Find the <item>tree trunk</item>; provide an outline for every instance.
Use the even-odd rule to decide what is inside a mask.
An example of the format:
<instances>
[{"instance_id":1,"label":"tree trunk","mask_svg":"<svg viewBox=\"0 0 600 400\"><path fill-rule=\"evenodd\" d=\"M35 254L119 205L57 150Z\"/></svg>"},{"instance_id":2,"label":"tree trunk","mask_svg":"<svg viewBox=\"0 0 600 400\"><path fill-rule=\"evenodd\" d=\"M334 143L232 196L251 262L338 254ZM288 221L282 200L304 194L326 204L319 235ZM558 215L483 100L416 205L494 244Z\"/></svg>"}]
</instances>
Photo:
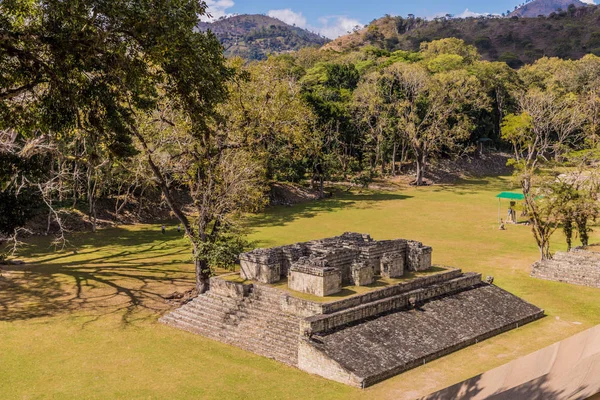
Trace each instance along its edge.
<instances>
[{"instance_id":1,"label":"tree trunk","mask_svg":"<svg viewBox=\"0 0 600 400\"><path fill-rule=\"evenodd\" d=\"M541 260L547 260L552 258L550 253L549 246L550 245L549 241L544 238L542 238L539 243L538 247L540 251Z\"/></svg>"},{"instance_id":2,"label":"tree trunk","mask_svg":"<svg viewBox=\"0 0 600 400\"><path fill-rule=\"evenodd\" d=\"M415 185L418 186L423 186L424 184L424 178L425 168L426 158L424 154L425 153L418 154L420 153L417 153L416 160L416 174Z\"/></svg>"},{"instance_id":3,"label":"tree trunk","mask_svg":"<svg viewBox=\"0 0 600 400\"><path fill-rule=\"evenodd\" d=\"M563 231L565 235L566 239L567 247L567 251L570 251L572 247L573 222L572 218L569 214L564 220L563 223Z\"/></svg>"},{"instance_id":4,"label":"tree trunk","mask_svg":"<svg viewBox=\"0 0 600 400\"><path fill-rule=\"evenodd\" d=\"M581 215L576 218L576 222L580 240L582 245L582 246L586 247L588 246L589 238L589 232L587 226L587 218Z\"/></svg>"},{"instance_id":5,"label":"tree trunk","mask_svg":"<svg viewBox=\"0 0 600 400\"><path fill-rule=\"evenodd\" d=\"M209 290L210 269L206 260L198 258L197 249L194 255L195 263L196 288L199 294L204 293Z\"/></svg>"},{"instance_id":6,"label":"tree trunk","mask_svg":"<svg viewBox=\"0 0 600 400\"><path fill-rule=\"evenodd\" d=\"M391 169L392 176L396 176L396 159L397 147L398 147L397 143L394 142L393 148L392 159L392 171Z\"/></svg>"}]
</instances>

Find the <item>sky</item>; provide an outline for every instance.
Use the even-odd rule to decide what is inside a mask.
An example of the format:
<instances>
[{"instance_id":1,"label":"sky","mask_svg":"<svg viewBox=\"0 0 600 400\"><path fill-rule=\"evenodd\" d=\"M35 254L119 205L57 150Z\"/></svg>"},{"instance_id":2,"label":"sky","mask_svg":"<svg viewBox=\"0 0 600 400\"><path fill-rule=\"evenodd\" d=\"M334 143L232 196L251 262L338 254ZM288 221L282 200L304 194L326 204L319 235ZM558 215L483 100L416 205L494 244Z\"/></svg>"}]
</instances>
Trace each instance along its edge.
<instances>
[{"instance_id":1,"label":"sky","mask_svg":"<svg viewBox=\"0 0 600 400\"><path fill-rule=\"evenodd\" d=\"M213 19L234 14L265 14L279 19L287 23L301 27L333 39L350 31L357 25L364 25L387 14L405 16L412 13L416 16L428 18L449 14L459 17L477 16L479 14L500 14L512 9L525 0L499 0L491 1L463 0L424 0L416 1L394 0L266 0L205 0ZM594 0L582 0L592 4Z\"/></svg>"}]
</instances>

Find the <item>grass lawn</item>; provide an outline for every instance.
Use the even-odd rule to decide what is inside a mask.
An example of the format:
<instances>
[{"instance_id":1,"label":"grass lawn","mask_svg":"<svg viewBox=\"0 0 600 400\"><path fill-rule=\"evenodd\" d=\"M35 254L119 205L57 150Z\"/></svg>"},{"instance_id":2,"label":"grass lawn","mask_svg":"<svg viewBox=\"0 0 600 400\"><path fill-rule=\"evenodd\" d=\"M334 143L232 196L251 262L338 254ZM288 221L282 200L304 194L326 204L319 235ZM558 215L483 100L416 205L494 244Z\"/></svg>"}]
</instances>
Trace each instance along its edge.
<instances>
[{"instance_id":1,"label":"grass lawn","mask_svg":"<svg viewBox=\"0 0 600 400\"><path fill-rule=\"evenodd\" d=\"M323 379L248 352L159 324L156 319L170 308L160 297L176 290L182 291L193 286L193 273L188 245L172 229L162 236L159 225L128 226L104 230L95 234L77 234L70 239L78 251L52 251L46 238L36 238L24 252L25 266L5 266L0 279L0 399L158 399L203 398L226 399L392 399L415 398L500 365L600 323L600 290L529 278L529 266L539 256L528 227L508 225L506 231L498 231L496 193L509 188L509 178L491 178L483 180L469 180L457 185L402 189L397 192L347 194L323 201L290 207L279 207L249 219L251 238L263 246L279 245L336 235L346 231L368 232L376 239L406 238L419 240L434 247L433 262L494 276L496 284L545 309L546 318L457 352L364 390L355 389ZM556 234L554 250L565 248L561 236ZM598 242L599 234L593 233L592 240Z\"/></svg>"}]
</instances>

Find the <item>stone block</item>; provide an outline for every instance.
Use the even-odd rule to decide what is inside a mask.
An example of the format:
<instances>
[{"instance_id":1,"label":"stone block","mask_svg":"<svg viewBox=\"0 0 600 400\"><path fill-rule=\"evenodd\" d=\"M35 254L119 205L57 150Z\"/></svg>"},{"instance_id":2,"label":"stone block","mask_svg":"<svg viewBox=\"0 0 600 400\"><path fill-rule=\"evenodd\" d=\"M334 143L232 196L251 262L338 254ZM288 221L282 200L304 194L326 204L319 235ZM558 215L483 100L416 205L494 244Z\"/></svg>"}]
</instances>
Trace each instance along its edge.
<instances>
[{"instance_id":1,"label":"stone block","mask_svg":"<svg viewBox=\"0 0 600 400\"><path fill-rule=\"evenodd\" d=\"M290 269L288 279L288 287L293 290L322 297L332 295L340 292L342 287L342 275L341 270L329 267L317 266L311 266L304 263L300 262L293 265Z\"/></svg>"},{"instance_id":2,"label":"stone block","mask_svg":"<svg viewBox=\"0 0 600 400\"><path fill-rule=\"evenodd\" d=\"M278 281L281 279L280 270L280 264L278 263L268 264L262 263L246 258L240 257L240 274L242 278L263 283L273 283Z\"/></svg>"},{"instance_id":3,"label":"stone block","mask_svg":"<svg viewBox=\"0 0 600 400\"><path fill-rule=\"evenodd\" d=\"M404 254L399 252L393 252L384 254L381 260L381 276L389 278L398 278L404 276Z\"/></svg>"},{"instance_id":4,"label":"stone block","mask_svg":"<svg viewBox=\"0 0 600 400\"><path fill-rule=\"evenodd\" d=\"M209 287L210 285L210 293L217 294L226 297L237 299L241 299L248 296L251 290L252 284L245 284L237 282L229 281L220 277L211 277Z\"/></svg>"},{"instance_id":5,"label":"stone block","mask_svg":"<svg viewBox=\"0 0 600 400\"><path fill-rule=\"evenodd\" d=\"M373 283L374 279L374 271L373 267L363 262L359 262L352 264L351 269L352 281L351 283L356 286L365 286Z\"/></svg>"},{"instance_id":6,"label":"stone block","mask_svg":"<svg viewBox=\"0 0 600 400\"><path fill-rule=\"evenodd\" d=\"M422 243L414 241L408 241L408 249L406 258L408 270L411 271L425 271L430 269L432 265L432 248L428 246L424 246Z\"/></svg>"}]
</instances>

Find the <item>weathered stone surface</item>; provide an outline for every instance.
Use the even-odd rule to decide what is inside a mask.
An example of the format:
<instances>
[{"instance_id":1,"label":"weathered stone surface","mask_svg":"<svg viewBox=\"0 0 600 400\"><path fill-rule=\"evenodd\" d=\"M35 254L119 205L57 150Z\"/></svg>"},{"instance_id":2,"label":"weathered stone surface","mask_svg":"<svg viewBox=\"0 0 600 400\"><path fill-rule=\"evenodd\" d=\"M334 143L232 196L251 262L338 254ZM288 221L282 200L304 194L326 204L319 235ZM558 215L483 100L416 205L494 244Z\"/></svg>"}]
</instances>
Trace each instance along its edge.
<instances>
[{"instance_id":1,"label":"weathered stone surface","mask_svg":"<svg viewBox=\"0 0 600 400\"><path fill-rule=\"evenodd\" d=\"M381 260L381 276L389 278L398 278L404 276L404 258L402 253L396 252L388 252L390 253L385 253Z\"/></svg>"},{"instance_id":2,"label":"weathered stone surface","mask_svg":"<svg viewBox=\"0 0 600 400\"><path fill-rule=\"evenodd\" d=\"M333 289L317 290L312 287L301 287L300 282L305 282L314 286L319 279L315 278L312 273L302 270L309 259L315 263L326 262L329 267L340 271L342 284L353 285L367 285L372 278L366 268L353 268L354 265L363 264L373 270L371 274L395 278L403 276L405 270L424 271L431 267L431 248L418 242L401 239L376 241L366 234L352 233L345 233L339 236L267 249L258 249L240 255L241 276L246 279L264 283L274 283L287 276L294 290L312 294L320 292L335 293ZM293 267L299 263L298 269Z\"/></svg>"},{"instance_id":3,"label":"weathered stone surface","mask_svg":"<svg viewBox=\"0 0 600 400\"><path fill-rule=\"evenodd\" d=\"M401 310L435 297L448 294L468 288L481 283L481 275L474 273L467 273L457 278L437 284L430 285L397 295L385 298L329 314L317 315L304 319L300 324L300 328L306 336L314 334L329 331L350 324L387 313Z\"/></svg>"},{"instance_id":4,"label":"weathered stone surface","mask_svg":"<svg viewBox=\"0 0 600 400\"><path fill-rule=\"evenodd\" d=\"M562 252L557 252L552 259L537 262L533 264L532 269L531 276L542 279L551 280L592 287L600 288L600 253L592 252L581 250L574 250L568 253Z\"/></svg>"},{"instance_id":5,"label":"weathered stone surface","mask_svg":"<svg viewBox=\"0 0 600 400\"><path fill-rule=\"evenodd\" d=\"M425 271L431 268L432 262L432 248L428 246L424 246L422 243L414 241L408 241L407 245L408 245L407 259L408 261L408 269L412 271Z\"/></svg>"},{"instance_id":6,"label":"weathered stone surface","mask_svg":"<svg viewBox=\"0 0 600 400\"><path fill-rule=\"evenodd\" d=\"M213 294L217 294L219 295L236 299L241 299L249 295L252 285L250 284L242 284L235 282L230 281L220 278L212 277L214 278L210 278L210 289Z\"/></svg>"},{"instance_id":7,"label":"weathered stone surface","mask_svg":"<svg viewBox=\"0 0 600 400\"><path fill-rule=\"evenodd\" d=\"M373 283L374 279L374 269L369 265L363 262L356 262L351 265L352 284L356 286L365 286Z\"/></svg>"},{"instance_id":8,"label":"weathered stone surface","mask_svg":"<svg viewBox=\"0 0 600 400\"><path fill-rule=\"evenodd\" d=\"M464 347L534 320L543 316L542 310L526 302L495 286L480 284L471 289L429 300L414 309L387 314L378 318L323 334L306 342L320 352L322 357L327 357L334 361L327 364L323 363L320 371L313 367L314 360L299 360L299 365L308 366L310 372L351 385L365 387ZM299 356L318 358L304 350Z\"/></svg>"},{"instance_id":9,"label":"weathered stone surface","mask_svg":"<svg viewBox=\"0 0 600 400\"><path fill-rule=\"evenodd\" d=\"M258 249L252 252L244 253L240 254L240 274L242 278L256 281L264 283L273 283L279 281L281 278L281 269L283 253L281 248L274 248L272 249Z\"/></svg>"},{"instance_id":10,"label":"weathered stone surface","mask_svg":"<svg viewBox=\"0 0 600 400\"><path fill-rule=\"evenodd\" d=\"M342 288L342 273L340 269L329 267L328 262L322 259L310 259L305 257L293 264L289 271L288 285L290 289L323 297L331 295L340 292Z\"/></svg>"},{"instance_id":11,"label":"weathered stone surface","mask_svg":"<svg viewBox=\"0 0 600 400\"><path fill-rule=\"evenodd\" d=\"M395 276L406 269L419 270L431 266L431 248L418 243L401 240L375 242L367 235L349 233L339 237L270 249L260 249L240 256L243 277L253 279L253 283L245 284L217 277L211 278L211 290L161 318L161 322L251 351L349 385L364 387L479 341L541 317L544 311L494 286L482 283L480 274L452 269L327 303L307 301L260 282L274 282L280 278L282 269L287 271L290 288L322 296L340 291L344 274L355 284L368 284L379 267L379 273Z\"/></svg>"}]
</instances>

